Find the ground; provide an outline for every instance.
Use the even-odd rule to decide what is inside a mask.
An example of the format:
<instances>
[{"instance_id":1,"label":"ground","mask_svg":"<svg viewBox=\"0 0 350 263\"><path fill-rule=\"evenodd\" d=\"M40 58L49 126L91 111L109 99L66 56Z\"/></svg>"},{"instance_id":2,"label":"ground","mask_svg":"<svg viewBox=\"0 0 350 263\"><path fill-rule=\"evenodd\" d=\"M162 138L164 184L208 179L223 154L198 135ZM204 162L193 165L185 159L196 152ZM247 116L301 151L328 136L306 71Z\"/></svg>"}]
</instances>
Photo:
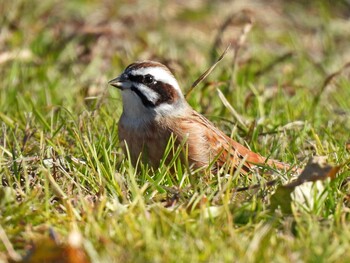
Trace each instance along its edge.
<instances>
[{"instance_id":1,"label":"ground","mask_svg":"<svg viewBox=\"0 0 350 263\"><path fill-rule=\"evenodd\" d=\"M350 74L350 6L349 1L181 1L55 1L6 1L0 3L1 16L0 49L0 261L53 262L188 262L346 262L350 260L349 186ZM257 153L303 168L311 156L322 156L329 166L340 168L337 176L310 184L304 199L274 194L281 186L294 180L293 172L266 171L245 176L229 171L227 176L190 171L181 162L175 162L176 173L171 173L165 165L152 172L144 166L133 168L119 146L117 124L123 106L119 92L106 84L129 64L137 60L150 59L165 63L173 71L185 94L196 79L216 61L230 43L230 48L218 65L187 97L191 106L203 114L227 134ZM288 210L280 200L287 201ZM264 183L274 180L270 187ZM255 185L254 189L243 189Z\"/></svg>"}]
</instances>

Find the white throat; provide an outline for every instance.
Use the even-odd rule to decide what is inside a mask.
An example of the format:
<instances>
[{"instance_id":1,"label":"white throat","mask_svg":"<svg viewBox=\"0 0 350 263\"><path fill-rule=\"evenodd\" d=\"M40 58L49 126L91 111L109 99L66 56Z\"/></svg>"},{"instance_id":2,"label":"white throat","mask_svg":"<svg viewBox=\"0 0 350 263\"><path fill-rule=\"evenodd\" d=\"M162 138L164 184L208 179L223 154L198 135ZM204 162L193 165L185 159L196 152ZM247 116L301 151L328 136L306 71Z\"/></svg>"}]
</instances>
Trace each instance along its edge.
<instances>
[{"instance_id":1,"label":"white throat","mask_svg":"<svg viewBox=\"0 0 350 263\"><path fill-rule=\"evenodd\" d=\"M122 91L123 108L123 112L121 118L121 119L125 125L132 127L136 127L141 126L147 123L153 119L155 118L154 113L153 113L148 109L144 106L139 98L134 92L129 89L127 89Z\"/></svg>"}]
</instances>

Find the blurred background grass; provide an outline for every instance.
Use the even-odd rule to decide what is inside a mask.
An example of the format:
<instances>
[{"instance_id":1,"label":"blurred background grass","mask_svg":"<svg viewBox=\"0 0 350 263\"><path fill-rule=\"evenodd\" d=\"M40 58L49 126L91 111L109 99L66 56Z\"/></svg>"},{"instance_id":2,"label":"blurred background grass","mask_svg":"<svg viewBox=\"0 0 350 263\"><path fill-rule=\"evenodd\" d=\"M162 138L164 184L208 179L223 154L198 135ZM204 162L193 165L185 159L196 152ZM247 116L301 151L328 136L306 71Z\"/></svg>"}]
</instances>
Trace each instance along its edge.
<instances>
[{"instance_id":1,"label":"blurred background grass","mask_svg":"<svg viewBox=\"0 0 350 263\"><path fill-rule=\"evenodd\" d=\"M326 155L331 162L340 164L350 157L345 145L349 141L350 119L350 93L349 70L342 67L350 62L350 5L349 1L148 1L35 1L1 1L0 5L0 112L0 175L2 180L0 216L0 223L16 251L24 256L31 241L48 235L48 229L53 229L65 238L74 228L82 232L84 248L93 261L115 261L120 257L125 261L229 261L240 259L247 261L273 260L278 261L333 261L349 259L350 255L346 248L349 242L348 205L345 201L348 187L342 183L350 172L344 171L337 185L330 186L327 202L318 206L323 209L296 215L293 222L283 217L271 219L271 215L267 214L263 196L246 195L243 202L229 202L232 206L213 221L204 219L196 212L178 209L176 213L169 212L157 201L164 197L165 192L156 193L159 185L182 187L180 179L167 178L164 171L154 177L156 184L144 170L135 182L127 179L133 172L124 159L118 146L116 124L122 111L119 92L107 86L107 82L118 75L129 64L136 60L151 59L165 63L173 72L185 92L199 75L207 69L231 42L232 47L224 59L209 77L190 94L189 103L229 134L235 126L234 120L217 95L216 88L220 89L250 128L249 132L234 128L234 138L249 145L255 151L292 163L302 162L310 155ZM201 181L202 189L199 194L191 190L182 203L202 200L203 195L209 196L208 205L215 203L215 191L222 186L216 182L214 186ZM63 170L54 171L48 170L42 160L69 156L84 159L89 167L66 160ZM242 46L237 49L242 30L249 21L253 26ZM8 249L0 242L1 259L8 259ZM73 200L73 217L67 209L65 198ZM45 174L51 174L67 197L54 187L51 178ZM123 206L131 206L125 213Z\"/></svg>"}]
</instances>

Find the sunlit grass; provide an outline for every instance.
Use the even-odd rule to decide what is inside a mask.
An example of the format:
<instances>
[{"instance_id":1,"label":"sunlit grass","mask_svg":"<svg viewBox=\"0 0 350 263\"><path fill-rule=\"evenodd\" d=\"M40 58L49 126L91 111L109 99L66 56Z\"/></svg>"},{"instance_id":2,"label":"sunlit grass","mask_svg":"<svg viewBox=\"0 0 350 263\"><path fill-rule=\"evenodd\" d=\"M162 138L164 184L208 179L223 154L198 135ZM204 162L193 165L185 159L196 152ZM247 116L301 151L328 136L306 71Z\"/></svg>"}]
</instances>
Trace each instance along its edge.
<instances>
[{"instance_id":1,"label":"sunlit grass","mask_svg":"<svg viewBox=\"0 0 350 263\"><path fill-rule=\"evenodd\" d=\"M191 106L206 116L230 136L263 155L295 165L304 164L311 155L326 155L330 164L339 165L349 161L350 99L348 69L342 67L350 61L349 32L346 20L346 1L332 5L325 1L310 4L279 2L267 7L265 2L253 6L242 0L251 12L243 13L252 17L254 24L238 54L236 64L232 63L235 44L245 23L243 14L234 2L179 4L169 2L111 3L107 1L41 2L14 1L1 3L1 10L8 10L1 20L0 51L0 226L0 259L5 261L33 253L32 244L55 237L57 244L70 244L70 235L77 232L81 237L80 246L93 262L258 262L262 261L291 262L303 261L320 262L345 262L350 259L349 190L349 165L345 165L335 180L323 182L323 189L311 208L294 201L292 215L270 210L270 198L276 187L264 187L238 192L234 190L247 186L258 184L277 177L284 182L293 179L290 174L240 176L227 166L223 176L205 171L191 171L181 160L182 151L169 146L168 150L178 155L169 166L164 165L153 171L143 163L134 168L119 146L117 124L122 108L119 91L107 86L108 80L118 75L126 65L136 60L153 59L167 64L178 79L185 92L233 40L233 47L208 78L192 91L188 99ZM221 43L214 47L214 39L225 18L236 13L231 25L223 34ZM242 128L220 98L218 88L241 117L248 129ZM326 79L338 70L342 71L325 86ZM235 75L233 86L229 85L233 66Z\"/></svg>"}]
</instances>

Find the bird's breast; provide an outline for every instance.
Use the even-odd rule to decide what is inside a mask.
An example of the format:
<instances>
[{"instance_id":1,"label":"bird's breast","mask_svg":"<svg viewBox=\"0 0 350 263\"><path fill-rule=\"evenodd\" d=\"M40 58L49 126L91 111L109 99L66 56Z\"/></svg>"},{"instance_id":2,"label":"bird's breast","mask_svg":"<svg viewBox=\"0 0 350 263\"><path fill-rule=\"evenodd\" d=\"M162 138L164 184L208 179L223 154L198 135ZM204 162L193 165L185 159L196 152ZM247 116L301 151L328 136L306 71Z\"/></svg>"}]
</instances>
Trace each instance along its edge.
<instances>
[{"instance_id":1,"label":"bird's breast","mask_svg":"<svg viewBox=\"0 0 350 263\"><path fill-rule=\"evenodd\" d=\"M149 164L153 167L157 168L160 162L163 157L167 144L171 135L171 132L158 125L154 123L149 123L135 127L129 125L121 119L118 126L119 141L121 142L125 153L127 148L128 149L133 165L136 165L138 159L141 156L143 162Z\"/></svg>"}]
</instances>

